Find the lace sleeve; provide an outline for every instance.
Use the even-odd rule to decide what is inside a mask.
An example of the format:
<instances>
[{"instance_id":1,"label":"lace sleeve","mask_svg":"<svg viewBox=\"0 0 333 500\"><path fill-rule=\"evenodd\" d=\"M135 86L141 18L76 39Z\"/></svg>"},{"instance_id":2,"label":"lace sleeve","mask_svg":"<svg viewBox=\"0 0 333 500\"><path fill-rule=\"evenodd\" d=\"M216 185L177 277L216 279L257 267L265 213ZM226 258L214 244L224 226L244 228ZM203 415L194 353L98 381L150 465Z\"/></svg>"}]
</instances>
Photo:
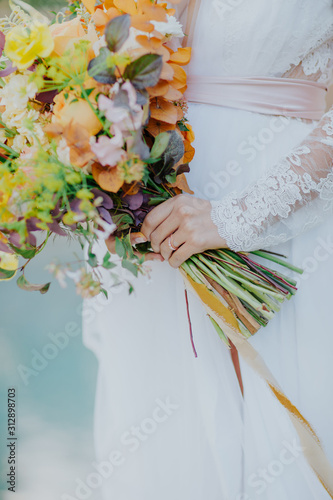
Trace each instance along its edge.
<instances>
[{"instance_id":1,"label":"lace sleeve","mask_svg":"<svg viewBox=\"0 0 333 500\"><path fill-rule=\"evenodd\" d=\"M285 158L272 168L254 184L249 186L245 191L239 194L235 192L231 193L221 201L212 202L212 220L217 226L221 237L225 239L230 248L237 251L243 250L248 251L271 246L288 240L322 221L325 216L332 213L333 201L333 108L331 108L308 137Z\"/></svg>"}]
</instances>

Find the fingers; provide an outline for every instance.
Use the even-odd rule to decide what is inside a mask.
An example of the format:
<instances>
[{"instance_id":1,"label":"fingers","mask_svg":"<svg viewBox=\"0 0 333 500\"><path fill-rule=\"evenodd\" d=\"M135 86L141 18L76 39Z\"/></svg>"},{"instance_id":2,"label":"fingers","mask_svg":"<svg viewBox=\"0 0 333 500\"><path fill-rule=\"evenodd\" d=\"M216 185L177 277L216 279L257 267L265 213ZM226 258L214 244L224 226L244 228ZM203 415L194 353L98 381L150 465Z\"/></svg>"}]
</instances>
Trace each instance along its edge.
<instances>
[{"instance_id":1,"label":"fingers","mask_svg":"<svg viewBox=\"0 0 333 500\"><path fill-rule=\"evenodd\" d=\"M164 221L165 221L172 211L175 201L177 197L175 197L164 202L156 207L150 212L148 214L145 218L143 224L140 231L144 234L148 241L150 241L151 235L154 230Z\"/></svg>"},{"instance_id":2,"label":"fingers","mask_svg":"<svg viewBox=\"0 0 333 500\"><path fill-rule=\"evenodd\" d=\"M193 249L189 244L185 243L176 251L172 253L171 257L169 259L169 263L173 268L177 268L181 266L185 261L193 255Z\"/></svg>"},{"instance_id":3,"label":"fingers","mask_svg":"<svg viewBox=\"0 0 333 500\"><path fill-rule=\"evenodd\" d=\"M169 216L166 220L159 225L150 235L151 246L154 251L161 254L161 246L164 241L168 239L171 234L175 233L179 226L179 220L175 217ZM173 242L174 246L179 246L178 242L177 245ZM171 237L174 242L173 238L175 237Z\"/></svg>"},{"instance_id":4,"label":"fingers","mask_svg":"<svg viewBox=\"0 0 333 500\"><path fill-rule=\"evenodd\" d=\"M115 243L116 239L114 235L113 237L112 235L104 241L110 253L114 254L116 253L115 248Z\"/></svg>"},{"instance_id":5,"label":"fingers","mask_svg":"<svg viewBox=\"0 0 333 500\"><path fill-rule=\"evenodd\" d=\"M160 247L160 253L164 258L165 260L169 260L171 256L175 251L170 247L169 242L170 232L168 236L161 244ZM177 248L184 244L186 240L185 241L184 233L183 233L179 230L175 231L177 232L171 234L171 242L174 247Z\"/></svg>"},{"instance_id":6,"label":"fingers","mask_svg":"<svg viewBox=\"0 0 333 500\"><path fill-rule=\"evenodd\" d=\"M150 253L145 254L145 261L151 261L156 260L162 262L165 260L161 254L149 252ZM139 252L135 252L136 254ZM141 255L140 253L139 255Z\"/></svg>"},{"instance_id":7,"label":"fingers","mask_svg":"<svg viewBox=\"0 0 333 500\"><path fill-rule=\"evenodd\" d=\"M144 235L140 232L136 232L138 233L131 233L130 237L132 245L133 245L146 242L147 240ZM110 253L116 253L115 247L116 237L112 235L105 241L105 242L108 249Z\"/></svg>"}]
</instances>

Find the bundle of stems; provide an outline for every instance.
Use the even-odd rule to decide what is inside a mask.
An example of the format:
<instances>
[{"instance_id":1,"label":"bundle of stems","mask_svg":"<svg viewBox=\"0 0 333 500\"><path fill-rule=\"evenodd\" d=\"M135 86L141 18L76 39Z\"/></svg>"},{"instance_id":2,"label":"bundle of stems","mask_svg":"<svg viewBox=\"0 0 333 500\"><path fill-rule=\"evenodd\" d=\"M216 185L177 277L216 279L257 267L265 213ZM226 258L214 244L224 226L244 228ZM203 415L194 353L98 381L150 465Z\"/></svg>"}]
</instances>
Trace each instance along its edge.
<instances>
[{"instance_id":1,"label":"bundle of stems","mask_svg":"<svg viewBox=\"0 0 333 500\"><path fill-rule=\"evenodd\" d=\"M210 290L219 295L224 304L231 309L238 322L241 333L247 338L255 334L261 327L265 327L268 323L280 309L283 302L290 299L297 292L296 281L280 272L271 269L257 262L253 257L259 257L277 264L294 272L302 274L303 270L288 263L285 256L271 252L262 250L250 252L235 252L228 249L207 251L193 256L180 267L197 283L206 285ZM210 318L221 339L230 347L229 341L218 324Z\"/></svg>"}]
</instances>

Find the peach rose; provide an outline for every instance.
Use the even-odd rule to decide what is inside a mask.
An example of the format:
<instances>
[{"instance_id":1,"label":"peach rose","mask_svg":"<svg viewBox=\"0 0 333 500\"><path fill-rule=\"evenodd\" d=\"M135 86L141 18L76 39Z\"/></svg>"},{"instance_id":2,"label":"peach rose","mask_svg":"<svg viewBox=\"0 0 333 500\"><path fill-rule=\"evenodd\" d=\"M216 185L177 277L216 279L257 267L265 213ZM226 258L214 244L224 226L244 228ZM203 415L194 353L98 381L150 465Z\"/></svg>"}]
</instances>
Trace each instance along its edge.
<instances>
[{"instance_id":1,"label":"peach rose","mask_svg":"<svg viewBox=\"0 0 333 500\"><path fill-rule=\"evenodd\" d=\"M86 100L77 97L74 92L70 93L63 91L57 95L54 100L55 104L53 108L53 113L52 122L59 123L64 127L71 122L82 127L92 136L96 135L102 128L102 125ZM64 94L68 94L66 99Z\"/></svg>"},{"instance_id":2,"label":"peach rose","mask_svg":"<svg viewBox=\"0 0 333 500\"><path fill-rule=\"evenodd\" d=\"M51 25L50 29L54 42L54 51L57 55L61 56L66 50L78 40L86 40L90 41L92 45L98 41L98 36L94 27L91 23L88 27L87 33L85 32L79 19L75 17L75 19L58 24Z\"/></svg>"}]
</instances>

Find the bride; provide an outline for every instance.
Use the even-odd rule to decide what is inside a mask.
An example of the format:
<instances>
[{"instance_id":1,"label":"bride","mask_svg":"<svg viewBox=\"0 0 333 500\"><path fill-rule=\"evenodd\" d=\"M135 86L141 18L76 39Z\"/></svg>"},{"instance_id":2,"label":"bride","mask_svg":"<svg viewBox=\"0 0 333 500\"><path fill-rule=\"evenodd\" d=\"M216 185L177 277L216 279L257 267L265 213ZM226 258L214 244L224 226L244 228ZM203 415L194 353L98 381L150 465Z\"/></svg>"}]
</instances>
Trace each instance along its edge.
<instances>
[{"instance_id":1,"label":"bride","mask_svg":"<svg viewBox=\"0 0 333 500\"><path fill-rule=\"evenodd\" d=\"M240 359L241 380L228 350L217 335L197 298L188 294L188 308L198 358L194 356L189 336L189 322L183 281L177 267L191 255L209 248L228 247L235 250L269 249L288 256L289 260L306 269L299 281L299 292L266 327L250 340L265 361L286 394L316 430L329 459L333 462L332 337L331 320L333 269L333 227L331 218L333 194L333 110L325 114L325 88L330 82L333 65L333 6L331 0L186 0L177 4L189 38L184 43L193 47L192 60L188 69L189 119L196 133L196 153L188 179L195 196L180 196L155 208L146 218L142 230L155 252L154 260L144 265L150 268L150 279L143 275L134 283L135 293L129 296L125 289L110 290L109 300L86 301L84 311L85 343L98 355L99 369L95 414L96 468L100 476L104 498L110 500L255 500L323 500L332 498L306 461L296 433L286 412L257 375ZM115 251L112 237L107 243L110 251Z\"/></svg>"}]
</instances>

